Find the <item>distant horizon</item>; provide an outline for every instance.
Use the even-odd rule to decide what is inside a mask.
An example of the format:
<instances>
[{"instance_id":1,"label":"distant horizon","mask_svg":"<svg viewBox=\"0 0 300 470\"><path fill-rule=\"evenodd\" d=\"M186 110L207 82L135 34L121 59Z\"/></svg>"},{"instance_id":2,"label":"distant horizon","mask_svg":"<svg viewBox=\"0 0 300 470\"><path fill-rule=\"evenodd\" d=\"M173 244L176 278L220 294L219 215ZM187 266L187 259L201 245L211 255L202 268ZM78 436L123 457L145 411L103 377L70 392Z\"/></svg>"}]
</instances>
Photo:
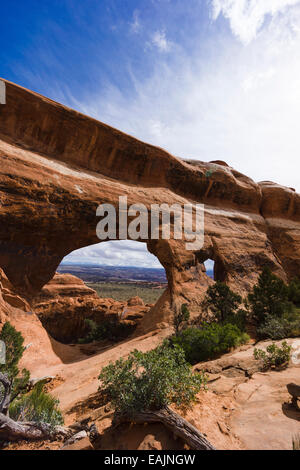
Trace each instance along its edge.
<instances>
[{"instance_id":1,"label":"distant horizon","mask_svg":"<svg viewBox=\"0 0 300 470\"><path fill-rule=\"evenodd\" d=\"M59 267L74 266L87 266L108 268L117 269L128 269L147 270L151 270L164 271L166 270L162 267L146 267L130 265L124 266L111 265L99 264L84 261L84 262L69 261L67 262L61 262L57 269L59 269ZM208 275L212 275L214 270L210 267L206 267L206 272Z\"/></svg>"},{"instance_id":2,"label":"distant horizon","mask_svg":"<svg viewBox=\"0 0 300 470\"><path fill-rule=\"evenodd\" d=\"M164 271L166 270L162 267L146 267L131 265L122 266L102 264L85 261L81 262L77 261L70 261L66 262L61 262L58 268L57 269L62 266L90 266L101 267L117 269L126 269L130 268L138 269L157 270Z\"/></svg>"}]
</instances>

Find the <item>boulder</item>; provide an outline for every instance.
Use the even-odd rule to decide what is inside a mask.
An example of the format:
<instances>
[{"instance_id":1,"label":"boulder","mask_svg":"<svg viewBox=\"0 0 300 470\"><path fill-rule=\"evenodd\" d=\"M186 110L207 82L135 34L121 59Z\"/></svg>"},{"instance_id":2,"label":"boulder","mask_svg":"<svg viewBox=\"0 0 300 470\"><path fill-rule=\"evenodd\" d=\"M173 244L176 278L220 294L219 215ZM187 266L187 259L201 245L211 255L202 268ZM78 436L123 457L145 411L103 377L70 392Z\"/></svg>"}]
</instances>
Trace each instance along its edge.
<instances>
[{"instance_id":1,"label":"boulder","mask_svg":"<svg viewBox=\"0 0 300 470\"><path fill-rule=\"evenodd\" d=\"M143 306L145 305L143 301L140 297L137 296L135 297L130 298L127 302L128 306Z\"/></svg>"},{"instance_id":2,"label":"boulder","mask_svg":"<svg viewBox=\"0 0 300 470\"><path fill-rule=\"evenodd\" d=\"M138 325L143 316L150 308L140 306L127 308L127 303L113 300L115 299L101 299L94 290L86 286L82 280L70 274L60 274L56 273L53 279L47 284L43 288L37 297L36 296L32 303L34 310L38 315L45 328L51 335L55 339L63 343L70 343L75 342L87 335L88 329L85 322L88 319L92 320L98 324L108 321L119 323L128 324L129 319L133 330Z\"/></svg>"}]
</instances>

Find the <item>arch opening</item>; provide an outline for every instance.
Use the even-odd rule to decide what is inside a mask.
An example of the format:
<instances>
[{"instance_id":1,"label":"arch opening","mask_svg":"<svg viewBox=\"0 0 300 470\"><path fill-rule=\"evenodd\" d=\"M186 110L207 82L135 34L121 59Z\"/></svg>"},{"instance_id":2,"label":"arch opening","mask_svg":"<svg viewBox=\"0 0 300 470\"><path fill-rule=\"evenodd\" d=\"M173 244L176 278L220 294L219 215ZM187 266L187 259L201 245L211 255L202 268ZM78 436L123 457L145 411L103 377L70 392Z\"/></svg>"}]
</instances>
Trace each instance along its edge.
<instances>
[{"instance_id":1,"label":"arch opening","mask_svg":"<svg viewBox=\"0 0 300 470\"><path fill-rule=\"evenodd\" d=\"M203 264L204 264L206 275L211 278L211 279L215 281L215 261L212 259L208 258Z\"/></svg>"},{"instance_id":2,"label":"arch opening","mask_svg":"<svg viewBox=\"0 0 300 470\"><path fill-rule=\"evenodd\" d=\"M212 249L208 249L210 250L205 250L197 252L196 255L197 262L202 266L202 270L206 274L208 278L212 279L213 281L217 281L226 282L226 278L227 276L225 267L223 262L218 255L214 253Z\"/></svg>"},{"instance_id":3,"label":"arch opening","mask_svg":"<svg viewBox=\"0 0 300 470\"><path fill-rule=\"evenodd\" d=\"M146 243L128 240L103 242L85 247L75 251L66 256L60 264L57 270L60 274L67 273L72 274L80 278L90 287L95 288L99 296L103 298L110 297L117 301L122 301L139 294L143 301L148 304L154 304L165 290L167 283L166 273L164 268L159 261L157 257L148 251ZM128 285L128 292L120 287ZM110 290L107 284L116 285Z\"/></svg>"},{"instance_id":4,"label":"arch opening","mask_svg":"<svg viewBox=\"0 0 300 470\"><path fill-rule=\"evenodd\" d=\"M145 243L128 240L108 241L95 244L73 251L62 260L53 279L44 287L36 303L36 310L47 332L56 340L66 344L71 343L88 343L106 341L117 342L131 336L144 321L159 300L167 292L168 284L165 270L156 256L149 252Z\"/></svg>"}]
</instances>

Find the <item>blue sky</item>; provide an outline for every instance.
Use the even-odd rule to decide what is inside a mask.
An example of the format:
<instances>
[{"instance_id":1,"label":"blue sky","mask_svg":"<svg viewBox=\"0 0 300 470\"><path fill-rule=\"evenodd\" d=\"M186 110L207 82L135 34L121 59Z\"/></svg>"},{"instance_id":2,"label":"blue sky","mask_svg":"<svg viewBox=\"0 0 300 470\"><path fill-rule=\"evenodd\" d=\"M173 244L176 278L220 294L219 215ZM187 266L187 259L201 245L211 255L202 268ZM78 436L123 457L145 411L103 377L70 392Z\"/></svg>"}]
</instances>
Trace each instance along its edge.
<instances>
[{"instance_id":1,"label":"blue sky","mask_svg":"<svg viewBox=\"0 0 300 470\"><path fill-rule=\"evenodd\" d=\"M208 161L221 158L256 181L268 179L300 190L299 180L300 114L300 0L292 0L42 0L11 0L1 3L1 20L0 76L43 94L151 143L165 148L175 155ZM130 256L137 265L153 265L153 258L139 247L134 251L124 242L124 247L114 251L120 254L120 265ZM109 252L109 244L103 244L99 249L99 259Z\"/></svg>"}]
</instances>

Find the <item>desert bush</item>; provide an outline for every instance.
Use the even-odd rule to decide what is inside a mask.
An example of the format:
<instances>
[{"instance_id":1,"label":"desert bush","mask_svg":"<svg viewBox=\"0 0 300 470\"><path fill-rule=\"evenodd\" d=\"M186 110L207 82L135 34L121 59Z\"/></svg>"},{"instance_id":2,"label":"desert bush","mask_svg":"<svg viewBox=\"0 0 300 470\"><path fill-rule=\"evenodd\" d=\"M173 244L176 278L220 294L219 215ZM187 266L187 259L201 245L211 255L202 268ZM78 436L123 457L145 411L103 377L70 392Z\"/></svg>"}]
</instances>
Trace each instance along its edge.
<instances>
[{"instance_id":1,"label":"desert bush","mask_svg":"<svg viewBox=\"0 0 300 470\"><path fill-rule=\"evenodd\" d=\"M212 323L210 324L204 324L200 327L192 327L185 330L178 336L174 336L169 339L170 343L178 346L183 349L187 361L192 364L214 358L219 355L225 353L238 346L245 343L249 340L249 336L245 333L241 332L237 326L228 323L226 324Z\"/></svg>"},{"instance_id":2,"label":"desert bush","mask_svg":"<svg viewBox=\"0 0 300 470\"><path fill-rule=\"evenodd\" d=\"M99 375L100 384L100 390L105 392L111 401L116 411L132 415L139 411L148 410L158 410L174 402L178 406L187 406L195 400L196 395L205 384L206 378L203 373L193 374L190 365L186 362L183 351L178 347L172 348L166 345L162 345L151 351L144 353L134 350L126 360L122 358L104 368Z\"/></svg>"},{"instance_id":3,"label":"desert bush","mask_svg":"<svg viewBox=\"0 0 300 470\"><path fill-rule=\"evenodd\" d=\"M288 298L295 306L300 307L300 279L296 277L296 278L293 279L288 286Z\"/></svg>"},{"instance_id":4,"label":"desert bush","mask_svg":"<svg viewBox=\"0 0 300 470\"><path fill-rule=\"evenodd\" d=\"M291 337L296 337L300 335L300 314L299 309L294 307L288 312L284 313L282 317L273 317L269 315L266 318L263 324L260 325L257 329L257 334L260 339L268 339L277 340L286 338Z\"/></svg>"},{"instance_id":5,"label":"desert bush","mask_svg":"<svg viewBox=\"0 0 300 470\"><path fill-rule=\"evenodd\" d=\"M248 315L247 311L241 308L234 313L230 315L228 315L226 322L227 323L234 325L241 331L244 332L246 328L247 320L247 315Z\"/></svg>"},{"instance_id":6,"label":"desert bush","mask_svg":"<svg viewBox=\"0 0 300 470\"><path fill-rule=\"evenodd\" d=\"M271 368L277 368L284 365L287 365L290 359L291 351L291 346L288 346L287 342L283 340L281 347L276 345L275 343L270 344L265 350L254 348L254 358L262 363L262 369L267 370Z\"/></svg>"},{"instance_id":7,"label":"desert bush","mask_svg":"<svg viewBox=\"0 0 300 470\"><path fill-rule=\"evenodd\" d=\"M276 340L283 339L289 336L288 331L289 333L289 326L286 321L287 320L272 317L268 316L266 320L261 326L257 328L257 334L260 339L269 339Z\"/></svg>"},{"instance_id":8,"label":"desert bush","mask_svg":"<svg viewBox=\"0 0 300 470\"><path fill-rule=\"evenodd\" d=\"M258 282L253 288L248 297L248 302L251 312L252 317L258 326L264 324L268 317L272 317L281 318L285 312L291 310L291 305L288 300L288 288L282 280L272 273L270 269L265 267L259 277Z\"/></svg>"},{"instance_id":9,"label":"desert bush","mask_svg":"<svg viewBox=\"0 0 300 470\"><path fill-rule=\"evenodd\" d=\"M43 391L44 386L44 382L39 382L31 392L12 403L10 407L10 417L17 421L27 421L41 423L46 423L52 426L61 425L64 423L62 415L58 407L59 401Z\"/></svg>"},{"instance_id":10,"label":"desert bush","mask_svg":"<svg viewBox=\"0 0 300 470\"><path fill-rule=\"evenodd\" d=\"M43 391L43 383L37 384L33 391L29 392L29 385L30 373L25 369L20 371L18 365L21 358L25 350L23 345L24 339L21 334L8 322L4 324L0 336L0 340L4 341L6 348L6 363L0 366L0 413L9 414L12 419L24 421L30 421L47 423L51 425L62 424L62 416L58 408L58 402L48 394Z\"/></svg>"},{"instance_id":11,"label":"desert bush","mask_svg":"<svg viewBox=\"0 0 300 470\"><path fill-rule=\"evenodd\" d=\"M134 325L128 324L121 322L116 318L114 318L109 320L105 320L99 324L90 319L86 319L85 322L88 332L84 338L80 338L78 342L81 344L86 344L107 339L113 341L118 341L127 337L134 331L135 327Z\"/></svg>"},{"instance_id":12,"label":"desert bush","mask_svg":"<svg viewBox=\"0 0 300 470\"><path fill-rule=\"evenodd\" d=\"M232 291L225 283L218 281L207 289L206 295L203 301L202 306L203 309L212 313L217 321L222 322L228 322L237 312L242 302L241 296Z\"/></svg>"},{"instance_id":13,"label":"desert bush","mask_svg":"<svg viewBox=\"0 0 300 470\"><path fill-rule=\"evenodd\" d=\"M5 364L0 365L0 371L7 383L7 389L5 390L2 382L0 380L0 412L6 414L8 413L9 405L19 396L27 391L30 375L28 370L24 369L20 372L18 365L25 349L23 345L24 339L21 334L7 321L2 328L0 335L0 340L4 342L6 347L6 360Z\"/></svg>"},{"instance_id":14,"label":"desert bush","mask_svg":"<svg viewBox=\"0 0 300 470\"><path fill-rule=\"evenodd\" d=\"M188 321L189 321L190 315L187 304L182 304L180 308L178 309L176 308L174 312L173 321L173 325L175 332L176 337L182 329L186 326Z\"/></svg>"}]
</instances>

